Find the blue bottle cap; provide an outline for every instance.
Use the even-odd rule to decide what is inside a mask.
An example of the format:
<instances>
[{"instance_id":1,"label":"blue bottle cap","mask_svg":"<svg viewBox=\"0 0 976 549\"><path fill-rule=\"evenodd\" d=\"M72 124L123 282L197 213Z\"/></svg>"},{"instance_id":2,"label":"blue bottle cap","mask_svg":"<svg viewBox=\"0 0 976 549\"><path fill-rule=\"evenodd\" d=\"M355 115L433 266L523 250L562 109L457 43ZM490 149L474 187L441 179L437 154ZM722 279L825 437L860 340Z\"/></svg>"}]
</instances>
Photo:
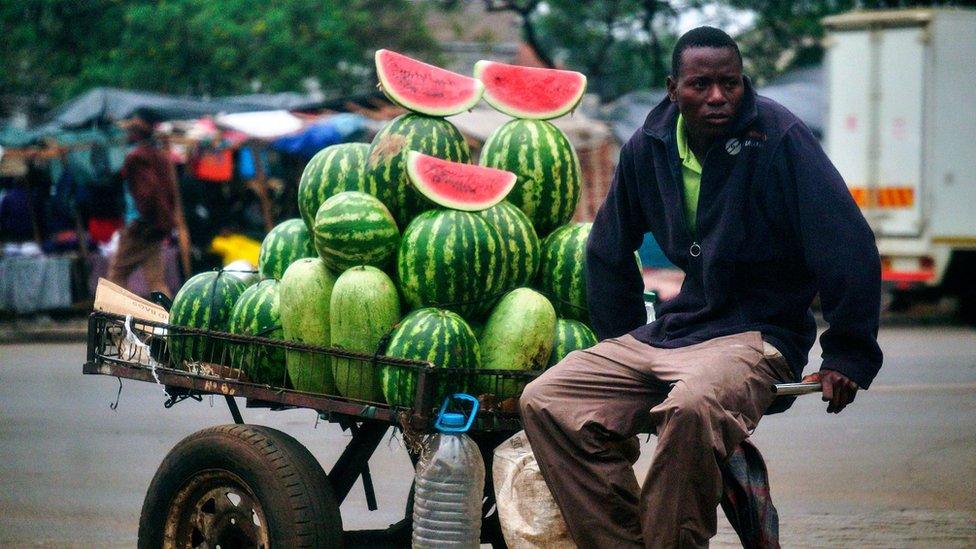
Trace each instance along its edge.
<instances>
[{"instance_id":1,"label":"blue bottle cap","mask_svg":"<svg viewBox=\"0 0 976 549\"><path fill-rule=\"evenodd\" d=\"M460 413L446 412L440 415L440 426L450 428L458 428L463 427L466 423L466 419L464 415Z\"/></svg>"}]
</instances>

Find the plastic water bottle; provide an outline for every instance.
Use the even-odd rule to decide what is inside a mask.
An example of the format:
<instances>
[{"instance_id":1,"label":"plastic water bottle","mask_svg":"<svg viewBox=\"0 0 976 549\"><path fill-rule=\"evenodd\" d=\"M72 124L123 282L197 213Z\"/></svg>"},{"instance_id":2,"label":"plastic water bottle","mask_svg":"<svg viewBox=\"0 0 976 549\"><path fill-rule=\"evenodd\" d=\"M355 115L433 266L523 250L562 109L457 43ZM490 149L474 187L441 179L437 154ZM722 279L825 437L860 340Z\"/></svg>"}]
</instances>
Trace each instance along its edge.
<instances>
[{"instance_id":1,"label":"plastic water bottle","mask_svg":"<svg viewBox=\"0 0 976 549\"><path fill-rule=\"evenodd\" d=\"M485 474L484 462L476 443L464 433L470 428L478 409L478 399L466 394L455 394L445 400L435 425L438 433L433 436L427 451L422 455L417 466L413 518L412 548L449 547L479 547ZM469 416L459 413L447 412L447 405L452 399L472 402L472 408Z\"/></svg>"}]
</instances>

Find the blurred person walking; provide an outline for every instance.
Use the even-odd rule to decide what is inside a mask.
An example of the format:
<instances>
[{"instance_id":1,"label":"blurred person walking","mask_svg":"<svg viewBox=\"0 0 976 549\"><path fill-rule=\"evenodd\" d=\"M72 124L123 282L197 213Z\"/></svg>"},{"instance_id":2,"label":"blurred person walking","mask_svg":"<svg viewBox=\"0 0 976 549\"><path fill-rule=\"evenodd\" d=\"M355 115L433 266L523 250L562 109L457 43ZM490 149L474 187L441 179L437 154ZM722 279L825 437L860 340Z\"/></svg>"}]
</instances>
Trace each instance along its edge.
<instances>
[{"instance_id":1,"label":"blurred person walking","mask_svg":"<svg viewBox=\"0 0 976 549\"><path fill-rule=\"evenodd\" d=\"M176 219L177 193L174 173L169 158L153 139L153 125L138 115L127 123L127 141L136 146L125 158L121 174L134 201L138 216L121 230L118 247L109 269L109 280L124 287L131 273L141 266L149 291L157 291L173 296L165 281L162 248L163 241L170 235L177 224Z\"/></svg>"}]
</instances>

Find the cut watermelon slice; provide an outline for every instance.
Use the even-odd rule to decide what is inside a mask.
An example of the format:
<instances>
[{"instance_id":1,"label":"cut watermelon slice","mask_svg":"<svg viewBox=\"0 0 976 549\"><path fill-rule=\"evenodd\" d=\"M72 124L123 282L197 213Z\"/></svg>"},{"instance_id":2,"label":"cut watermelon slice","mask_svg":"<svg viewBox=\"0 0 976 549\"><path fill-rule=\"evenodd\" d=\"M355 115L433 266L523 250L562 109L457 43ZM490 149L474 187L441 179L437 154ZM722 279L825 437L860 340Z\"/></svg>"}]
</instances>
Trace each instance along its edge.
<instances>
[{"instance_id":1,"label":"cut watermelon slice","mask_svg":"<svg viewBox=\"0 0 976 549\"><path fill-rule=\"evenodd\" d=\"M586 87L586 77L581 73L573 71L519 66L483 60L475 64L474 75L485 85L484 98L496 110L517 118L545 120L559 117L574 109L580 101Z\"/></svg>"},{"instance_id":2,"label":"cut watermelon slice","mask_svg":"<svg viewBox=\"0 0 976 549\"><path fill-rule=\"evenodd\" d=\"M481 98L484 87L479 80L455 73L411 58L389 50L381 49L375 53L376 67L382 90L396 104L413 111L433 116L451 116L471 109Z\"/></svg>"},{"instance_id":3,"label":"cut watermelon slice","mask_svg":"<svg viewBox=\"0 0 976 549\"><path fill-rule=\"evenodd\" d=\"M447 208L466 211L480 211L492 207L504 199L512 189L516 181L516 174L504 170L448 161L414 151L409 151L407 159L407 170L411 181L417 190L433 202Z\"/></svg>"}]
</instances>

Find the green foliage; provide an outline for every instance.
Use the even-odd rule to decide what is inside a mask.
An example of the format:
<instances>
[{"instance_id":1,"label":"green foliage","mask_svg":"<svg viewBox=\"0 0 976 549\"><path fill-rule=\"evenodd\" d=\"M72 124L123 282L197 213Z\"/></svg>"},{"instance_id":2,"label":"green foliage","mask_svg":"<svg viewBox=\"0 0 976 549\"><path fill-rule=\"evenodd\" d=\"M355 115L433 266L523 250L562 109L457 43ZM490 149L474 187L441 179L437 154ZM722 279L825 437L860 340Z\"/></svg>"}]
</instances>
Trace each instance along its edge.
<instances>
[{"instance_id":1,"label":"green foliage","mask_svg":"<svg viewBox=\"0 0 976 549\"><path fill-rule=\"evenodd\" d=\"M292 0L285 2L252 2L248 0L89 0L85 2L58 0L28 0L0 3L0 31L4 36L0 50L0 93L36 96L49 93L55 103L96 86L115 86L180 94L239 94L258 90L266 92L301 90L305 78L316 77L325 89L346 92L373 84L371 52L380 46L409 52L428 51L435 47L423 24L423 5L407 0Z\"/></svg>"},{"instance_id":2,"label":"green foliage","mask_svg":"<svg viewBox=\"0 0 976 549\"><path fill-rule=\"evenodd\" d=\"M821 23L822 17L858 9L890 9L950 5L959 6L976 4L971 1L866 0L812 0L796 2L785 2L777 0L725 0L719 3L739 9L752 11L756 16L752 27L737 37L744 60L746 72L760 83L786 71L818 63L822 60L824 29Z\"/></svg>"}]
</instances>

